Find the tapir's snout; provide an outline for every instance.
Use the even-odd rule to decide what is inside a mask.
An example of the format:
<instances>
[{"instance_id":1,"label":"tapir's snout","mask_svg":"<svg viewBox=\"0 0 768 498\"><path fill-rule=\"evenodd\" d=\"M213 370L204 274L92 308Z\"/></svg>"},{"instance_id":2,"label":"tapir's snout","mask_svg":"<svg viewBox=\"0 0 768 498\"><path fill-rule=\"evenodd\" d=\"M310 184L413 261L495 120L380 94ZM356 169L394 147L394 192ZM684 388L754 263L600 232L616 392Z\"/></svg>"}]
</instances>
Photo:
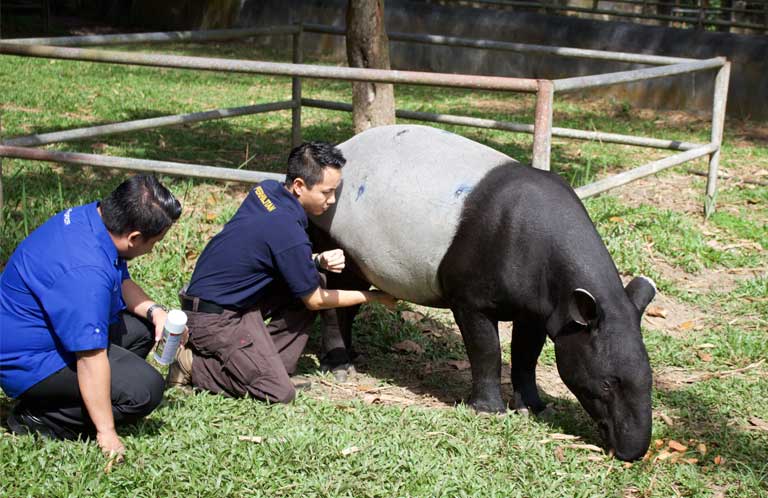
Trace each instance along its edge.
<instances>
[{"instance_id":1,"label":"tapir's snout","mask_svg":"<svg viewBox=\"0 0 768 498\"><path fill-rule=\"evenodd\" d=\"M627 424L627 420L621 421L617 421L613 424L609 423L599 423L598 425L607 451L622 461L633 461L641 459L646 453L650 445L651 435L651 422L649 413L648 420L634 420L632 424ZM619 426L617 431L616 425Z\"/></svg>"}]
</instances>

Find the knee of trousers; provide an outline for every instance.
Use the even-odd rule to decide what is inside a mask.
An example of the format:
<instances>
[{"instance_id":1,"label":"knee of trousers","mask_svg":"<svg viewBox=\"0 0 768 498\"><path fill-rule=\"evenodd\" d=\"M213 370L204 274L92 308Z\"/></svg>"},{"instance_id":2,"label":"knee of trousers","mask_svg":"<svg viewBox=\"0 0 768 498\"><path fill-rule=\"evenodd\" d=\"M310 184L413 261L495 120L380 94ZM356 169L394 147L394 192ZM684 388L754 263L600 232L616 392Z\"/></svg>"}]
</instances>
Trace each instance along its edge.
<instances>
[{"instance_id":1,"label":"knee of trousers","mask_svg":"<svg viewBox=\"0 0 768 498\"><path fill-rule=\"evenodd\" d=\"M117 394L113 393L113 401L115 408L126 416L131 419L141 418L146 416L156 409L163 399L163 394L165 385L164 380L160 373L148 364L145 363L134 375L131 381L131 385L126 387L123 392Z\"/></svg>"}]
</instances>

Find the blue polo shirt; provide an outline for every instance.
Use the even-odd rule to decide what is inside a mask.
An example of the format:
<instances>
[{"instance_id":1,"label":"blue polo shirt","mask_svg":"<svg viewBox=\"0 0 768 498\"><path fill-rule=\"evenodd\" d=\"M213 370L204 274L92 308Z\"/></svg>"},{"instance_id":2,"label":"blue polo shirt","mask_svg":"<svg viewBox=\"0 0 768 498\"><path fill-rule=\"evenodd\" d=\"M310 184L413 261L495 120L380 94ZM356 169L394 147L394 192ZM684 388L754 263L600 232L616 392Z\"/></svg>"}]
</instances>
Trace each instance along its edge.
<instances>
[{"instance_id":1,"label":"blue polo shirt","mask_svg":"<svg viewBox=\"0 0 768 498\"><path fill-rule=\"evenodd\" d=\"M17 397L37 383L77 360L74 352L107 348L109 325L117 321L119 312L125 308L121 288L124 279L130 278L125 260L120 258L97 210L98 202L71 208L55 215L29 235L14 251L0 279L0 386L8 396Z\"/></svg>"},{"instance_id":2,"label":"blue polo shirt","mask_svg":"<svg viewBox=\"0 0 768 498\"><path fill-rule=\"evenodd\" d=\"M245 310L257 303L271 285L284 286L295 297L304 296L314 291L319 285L319 276L312 260L312 246L306 231L308 224L307 215L298 200L279 182L269 179L252 188L236 213L217 235L210 240L197 261L187 292L190 295L228 307Z\"/></svg>"}]
</instances>

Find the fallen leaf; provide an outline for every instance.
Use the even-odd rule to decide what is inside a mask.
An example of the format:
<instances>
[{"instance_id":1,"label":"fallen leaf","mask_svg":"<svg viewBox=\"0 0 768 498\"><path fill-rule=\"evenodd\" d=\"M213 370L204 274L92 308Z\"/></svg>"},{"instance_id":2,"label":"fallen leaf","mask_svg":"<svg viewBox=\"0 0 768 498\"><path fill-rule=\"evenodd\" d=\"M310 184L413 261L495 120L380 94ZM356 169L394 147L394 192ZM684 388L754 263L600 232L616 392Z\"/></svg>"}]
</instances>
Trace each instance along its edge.
<instances>
[{"instance_id":1,"label":"fallen leaf","mask_svg":"<svg viewBox=\"0 0 768 498\"><path fill-rule=\"evenodd\" d=\"M707 454L707 449L706 444L702 443L699 443L697 446L697 450L702 456Z\"/></svg>"},{"instance_id":2,"label":"fallen leaf","mask_svg":"<svg viewBox=\"0 0 768 498\"><path fill-rule=\"evenodd\" d=\"M749 423L757 429L759 430L766 431L768 432L768 422L757 417L753 416L748 419Z\"/></svg>"},{"instance_id":3,"label":"fallen leaf","mask_svg":"<svg viewBox=\"0 0 768 498\"><path fill-rule=\"evenodd\" d=\"M666 309L659 306L649 306L646 310L646 315L654 317L666 318L668 312Z\"/></svg>"},{"instance_id":4,"label":"fallen leaf","mask_svg":"<svg viewBox=\"0 0 768 498\"><path fill-rule=\"evenodd\" d=\"M623 464L623 468L625 469L629 469L633 467L633 463L631 462L624 462Z\"/></svg>"},{"instance_id":5,"label":"fallen leaf","mask_svg":"<svg viewBox=\"0 0 768 498\"><path fill-rule=\"evenodd\" d=\"M715 345L710 343L701 343L703 344L695 345L696 349L710 349L715 347Z\"/></svg>"},{"instance_id":6,"label":"fallen leaf","mask_svg":"<svg viewBox=\"0 0 768 498\"><path fill-rule=\"evenodd\" d=\"M579 436L572 435L568 434L554 433L555 434L550 434L550 437L554 440L570 440L579 439Z\"/></svg>"},{"instance_id":7,"label":"fallen leaf","mask_svg":"<svg viewBox=\"0 0 768 498\"><path fill-rule=\"evenodd\" d=\"M240 435L242 436L238 436L239 441L244 441L251 442L259 444L263 442L264 442L264 438L260 436L248 436Z\"/></svg>"},{"instance_id":8,"label":"fallen leaf","mask_svg":"<svg viewBox=\"0 0 768 498\"><path fill-rule=\"evenodd\" d=\"M687 458L683 459L683 461L689 464L694 465L698 463L698 459L696 458Z\"/></svg>"},{"instance_id":9,"label":"fallen leaf","mask_svg":"<svg viewBox=\"0 0 768 498\"><path fill-rule=\"evenodd\" d=\"M701 360L705 362L709 362L712 361L713 357L711 354L704 352L698 352L697 355Z\"/></svg>"},{"instance_id":10,"label":"fallen leaf","mask_svg":"<svg viewBox=\"0 0 768 498\"><path fill-rule=\"evenodd\" d=\"M674 454L666 450L662 450L664 451L659 452L654 461L663 461L669 459Z\"/></svg>"},{"instance_id":11,"label":"fallen leaf","mask_svg":"<svg viewBox=\"0 0 768 498\"><path fill-rule=\"evenodd\" d=\"M362 392L368 392L378 390L375 386L369 385L359 385L355 387L356 390Z\"/></svg>"},{"instance_id":12,"label":"fallen leaf","mask_svg":"<svg viewBox=\"0 0 768 498\"><path fill-rule=\"evenodd\" d=\"M602 461L603 459L604 458L596 455L590 455L586 457L588 461Z\"/></svg>"},{"instance_id":13,"label":"fallen leaf","mask_svg":"<svg viewBox=\"0 0 768 498\"><path fill-rule=\"evenodd\" d=\"M688 320L678 324L677 328L681 330L689 330L694 327L695 323L693 320Z\"/></svg>"},{"instance_id":14,"label":"fallen leaf","mask_svg":"<svg viewBox=\"0 0 768 498\"><path fill-rule=\"evenodd\" d=\"M668 446L671 450L679 452L683 452L687 451L688 447L674 440L670 440L668 444Z\"/></svg>"},{"instance_id":15,"label":"fallen leaf","mask_svg":"<svg viewBox=\"0 0 768 498\"><path fill-rule=\"evenodd\" d=\"M664 440L662 439L658 439L654 441L654 446L658 449L664 446Z\"/></svg>"},{"instance_id":16,"label":"fallen leaf","mask_svg":"<svg viewBox=\"0 0 768 498\"><path fill-rule=\"evenodd\" d=\"M663 413L659 413L659 417L663 420L666 425L671 426L669 427L674 426L674 422L672 418L667 415Z\"/></svg>"},{"instance_id":17,"label":"fallen leaf","mask_svg":"<svg viewBox=\"0 0 768 498\"><path fill-rule=\"evenodd\" d=\"M718 455L714 457L713 462L717 465L722 465L724 462L724 458L719 455Z\"/></svg>"},{"instance_id":18,"label":"fallen leaf","mask_svg":"<svg viewBox=\"0 0 768 498\"><path fill-rule=\"evenodd\" d=\"M216 213L210 212L209 211L206 215L206 220L211 221L215 220L217 216Z\"/></svg>"},{"instance_id":19,"label":"fallen leaf","mask_svg":"<svg viewBox=\"0 0 768 498\"><path fill-rule=\"evenodd\" d=\"M352 454L360 451L360 449L359 448L355 446L351 446L351 447L344 448L342 451L342 455L344 456L348 456Z\"/></svg>"},{"instance_id":20,"label":"fallen leaf","mask_svg":"<svg viewBox=\"0 0 768 498\"><path fill-rule=\"evenodd\" d=\"M621 217L617 216L613 216L609 218L609 221L617 223L623 222L625 220Z\"/></svg>"},{"instance_id":21,"label":"fallen leaf","mask_svg":"<svg viewBox=\"0 0 768 498\"><path fill-rule=\"evenodd\" d=\"M411 340L407 339L393 345L391 349L398 351L419 354L423 353L424 349L417 343Z\"/></svg>"},{"instance_id":22,"label":"fallen leaf","mask_svg":"<svg viewBox=\"0 0 768 498\"><path fill-rule=\"evenodd\" d=\"M470 362L466 360L450 360L446 362L446 364L458 370L465 370L470 368Z\"/></svg>"},{"instance_id":23,"label":"fallen leaf","mask_svg":"<svg viewBox=\"0 0 768 498\"><path fill-rule=\"evenodd\" d=\"M562 447L559 446L554 449L554 453L555 457L559 462L563 462L565 460L564 451Z\"/></svg>"}]
</instances>

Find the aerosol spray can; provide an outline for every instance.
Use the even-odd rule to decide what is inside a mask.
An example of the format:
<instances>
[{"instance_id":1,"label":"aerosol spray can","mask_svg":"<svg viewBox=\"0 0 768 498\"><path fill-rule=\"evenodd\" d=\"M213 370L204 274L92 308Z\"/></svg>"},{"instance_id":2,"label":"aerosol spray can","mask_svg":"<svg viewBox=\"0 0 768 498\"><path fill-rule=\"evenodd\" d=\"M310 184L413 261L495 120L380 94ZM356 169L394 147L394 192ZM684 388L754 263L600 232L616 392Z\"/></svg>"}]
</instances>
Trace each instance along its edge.
<instances>
[{"instance_id":1,"label":"aerosol spray can","mask_svg":"<svg viewBox=\"0 0 768 498\"><path fill-rule=\"evenodd\" d=\"M179 346L186 327L187 317L183 311L175 309L169 312L164 326L163 339L158 344L153 358L162 365L169 365L174 361L176 352Z\"/></svg>"}]
</instances>

